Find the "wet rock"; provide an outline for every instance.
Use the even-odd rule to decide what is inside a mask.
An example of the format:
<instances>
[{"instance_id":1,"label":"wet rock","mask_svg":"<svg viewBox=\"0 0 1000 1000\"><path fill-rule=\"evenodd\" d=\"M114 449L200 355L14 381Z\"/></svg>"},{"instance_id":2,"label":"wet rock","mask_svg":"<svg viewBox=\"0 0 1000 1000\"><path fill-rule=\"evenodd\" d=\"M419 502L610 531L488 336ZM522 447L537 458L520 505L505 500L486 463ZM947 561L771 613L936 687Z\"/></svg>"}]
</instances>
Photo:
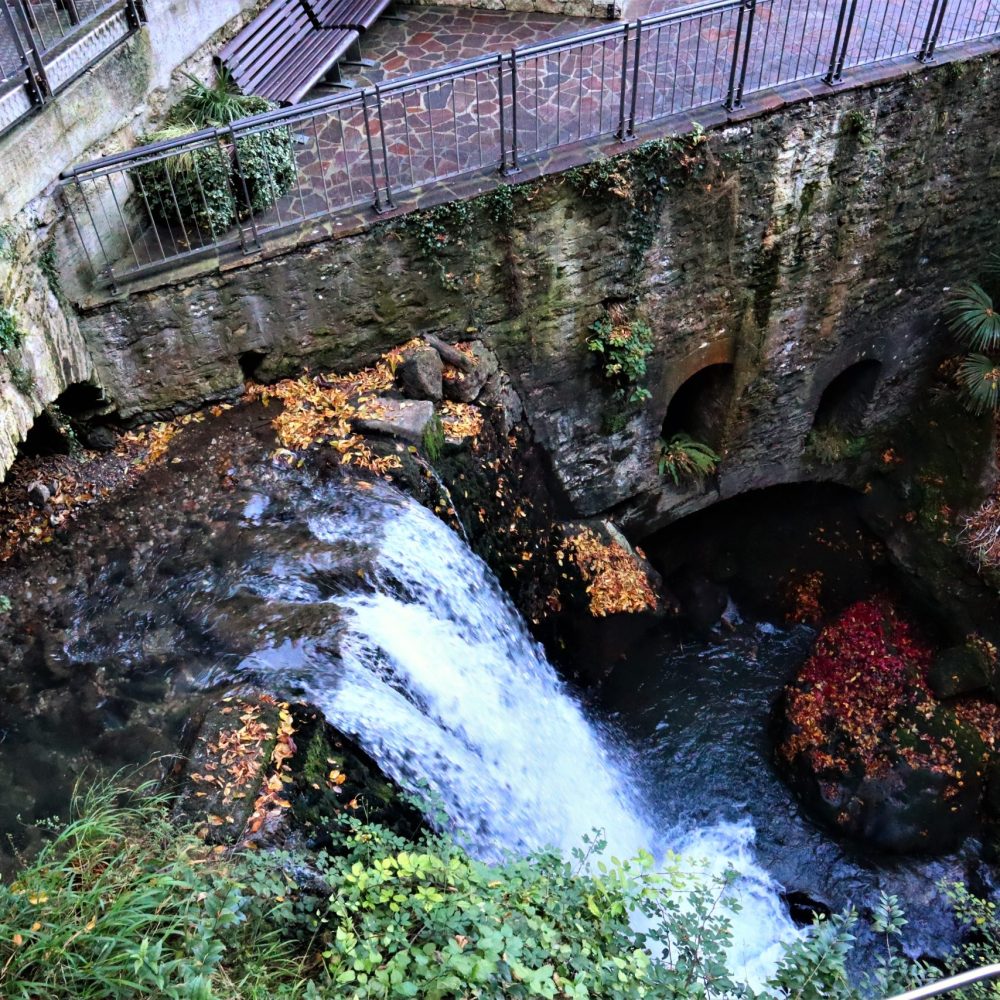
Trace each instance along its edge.
<instances>
[{"instance_id":1,"label":"wet rock","mask_svg":"<svg viewBox=\"0 0 1000 1000\"><path fill-rule=\"evenodd\" d=\"M109 427L105 425L99 425L85 429L81 435L84 445L91 450L105 452L113 450L118 442L117 434Z\"/></svg>"},{"instance_id":2,"label":"wet rock","mask_svg":"<svg viewBox=\"0 0 1000 1000\"><path fill-rule=\"evenodd\" d=\"M927 679L932 689L938 697L947 698L983 690L989 686L992 678L992 663L985 649L973 643L968 643L949 648L936 655L928 671Z\"/></svg>"},{"instance_id":3,"label":"wet rock","mask_svg":"<svg viewBox=\"0 0 1000 1000\"><path fill-rule=\"evenodd\" d=\"M832 907L827 903L812 897L809 893L799 890L791 890L781 893L781 898L787 908L790 917L798 926L805 927L812 925L816 917L829 918L832 913Z\"/></svg>"},{"instance_id":4,"label":"wet rock","mask_svg":"<svg viewBox=\"0 0 1000 1000\"><path fill-rule=\"evenodd\" d=\"M367 417L356 420L356 427L361 431L390 435L417 444L421 442L427 425L434 415L434 404L426 400L398 400L380 396L378 403L380 413L376 416Z\"/></svg>"},{"instance_id":5,"label":"wet rock","mask_svg":"<svg viewBox=\"0 0 1000 1000\"><path fill-rule=\"evenodd\" d=\"M589 682L598 680L660 621L670 605L663 595L662 579L640 551L635 549L612 521L605 518L559 524L562 539L559 555L562 572L558 591L560 609L573 623L566 637L570 660L579 664Z\"/></svg>"},{"instance_id":6,"label":"wet rock","mask_svg":"<svg viewBox=\"0 0 1000 1000\"><path fill-rule=\"evenodd\" d=\"M886 600L871 600L855 604L821 632L810 656L786 692L779 760L787 765L790 783L808 807L825 822L871 847L898 853L940 853L955 847L978 825L987 745L972 723L935 698L925 679L932 654Z\"/></svg>"},{"instance_id":7,"label":"wet rock","mask_svg":"<svg viewBox=\"0 0 1000 1000\"><path fill-rule=\"evenodd\" d=\"M252 842L262 847L279 845L295 836L316 848L329 844L329 826L341 814L361 816L408 836L423 828L423 817L402 795L398 786L383 774L376 763L353 741L329 725L319 710L307 704L288 704L258 690L226 698L209 707L191 727L194 738L187 765L181 769L175 815L184 822L193 823L207 841L214 843ZM313 885L313 872L303 870L301 886L322 893L322 885Z\"/></svg>"},{"instance_id":8,"label":"wet rock","mask_svg":"<svg viewBox=\"0 0 1000 1000\"><path fill-rule=\"evenodd\" d=\"M442 379L443 365L440 354L429 346L409 352L400 365L398 375L403 391L411 399L439 401L442 399Z\"/></svg>"},{"instance_id":9,"label":"wet rock","mask_svg":"<svg viewBox=\"0 0 1000 1000\"><path fill-rule=\"evenodd\" d=\"M707 636L721 622L729 604L729 596L727 590L698 571L686 571L671 580L671 589L678 599L683 616L698 635Z\"/></svg>"},{"instance_id":10,"label":"wet rock","mask_svg":"<svg viewBox=\"0 0 1000 1000\"><path fill-rule=\"evenodd\" d=\"M27 491L27 496L31 503L38 507L43 507L49 502L51 495L51 491L49 487L40 481L35 481L28 486Z\"/></svg>"},{"instance_id":11,"label":"wet rock","mask_svg":"<svg viewBox=\"0 0 1000 1000\"><path fill-rule=\"evenodd\" d=\"M488 377L481 391L478 400L481 405L495 408L499 414L503 433L508 434L523 419L524 409L520 398L506 373L498 371Z\"/></svg>"},{"instance_id":12,"label":"wet rock","mask_svg":"<svg viewBox=\"0 0 1000 1000\"><path fill-rule=\"evenodd\" d=\"M484 370L476 367L467 372L463 372L456 369L449 369L445 374L443 382L443 390L445 398L454 402L469 403L473 402L477 399L487 380L487 376Z\"/></svg>"}]
</instances>

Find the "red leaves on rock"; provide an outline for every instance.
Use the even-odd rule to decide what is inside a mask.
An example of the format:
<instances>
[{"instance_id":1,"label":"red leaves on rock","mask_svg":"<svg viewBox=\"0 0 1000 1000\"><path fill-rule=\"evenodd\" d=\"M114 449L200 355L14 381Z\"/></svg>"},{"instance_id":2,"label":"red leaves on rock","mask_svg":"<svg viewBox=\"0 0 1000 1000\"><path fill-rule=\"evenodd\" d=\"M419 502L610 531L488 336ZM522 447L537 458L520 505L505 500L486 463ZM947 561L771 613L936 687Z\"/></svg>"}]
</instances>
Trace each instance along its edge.
<instances>
[{"instance_id":1,"label":"red leaves on rock","mask_svg":"<svg viewBox=\"0 0 1000 1000\"><path fill-rule=\"evenodd\" d=\"M789 763L804 754L815 771L845 772L860 765L866 775L875 777L887 771L899 749L892 735L915 711L928 719L937 706L925 679L932 652L915 638L909 624L899 618L891 604L882 598L856 603L820 633L810 657L787 692L787 716L793 730L779 750Z\"/></svg>"}]
</instances>

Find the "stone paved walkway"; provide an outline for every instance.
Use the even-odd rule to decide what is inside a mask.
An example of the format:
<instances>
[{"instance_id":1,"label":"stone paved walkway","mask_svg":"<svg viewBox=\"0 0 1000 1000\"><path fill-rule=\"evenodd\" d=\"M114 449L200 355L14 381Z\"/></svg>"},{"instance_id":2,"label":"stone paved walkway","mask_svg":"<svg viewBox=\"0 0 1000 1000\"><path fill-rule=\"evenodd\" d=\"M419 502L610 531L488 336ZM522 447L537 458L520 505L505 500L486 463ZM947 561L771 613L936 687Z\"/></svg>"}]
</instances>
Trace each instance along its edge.
<instances>
[{"instance_id":1,"label":"stone paved walkway","mask_svg":"<svg viewBox=\"0 0 1000 1000\"><path fill-rule=\"evenodd\" d=\"M364 55L379 58L382 66L365 81L381 85L378 98L348 92L321 109L305 108L291 122L298 175L294 186L271 210L244 222L240 238L251 246L270 232L343 213L402 192L419 192L431 185L472 172L495 172L502 158L511 166L516 117L516 152L519 160L548 155L562 147L616 132L623 123L639 125L677 113L721 106L732 83L745 74L746 93L825 75L831 60L841 0L759 0L749 44L738 1L696 14L680 14L644 27L638 45L633 34L626 43L622 26L609 25L597 36L536 50L529 46L549 39L567 20L536 15L414 8L405 24L388 22L373 32ZM843 54L844 71L919 50L935 0L858 0L855 25ZM233 244L236 234L214 235L189 226L150 225L140 220L125 271L217 242ZM950 0L940 32L940 47L1000 31L1000 0ZM447 56L473 59L483 51L508 51L515 45L525 49L514 65L492 61L408 83L401 75L445 66ZM670 0L636 0L653 8ZM109 199L95 188L94 193L106 207Z\"/></svg>"}]
</instances>

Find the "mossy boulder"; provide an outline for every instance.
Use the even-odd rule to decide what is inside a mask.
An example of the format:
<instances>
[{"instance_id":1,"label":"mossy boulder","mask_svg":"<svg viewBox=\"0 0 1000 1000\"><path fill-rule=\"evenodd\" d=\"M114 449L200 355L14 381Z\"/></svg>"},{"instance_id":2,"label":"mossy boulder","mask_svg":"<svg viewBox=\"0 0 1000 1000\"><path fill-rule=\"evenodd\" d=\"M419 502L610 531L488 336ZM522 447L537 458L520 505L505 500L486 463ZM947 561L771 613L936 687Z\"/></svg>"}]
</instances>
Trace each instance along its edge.
<instances>
[{"instance_id":1,"label":"mossy boulder","mask_svg":"<svg viewBox=\"0 0 1000 1000\"><path fill-rule=\"evenodd\" d=\"M933 654L886 600L870 600L853 605L820 633L810 657L786 691L779 758L800 798L816 816L846 835L886 851L939 853L953 848L978 824L990 751L979 729L984 718L993 718L996 706L970 707L938 701L926 680Z\"/></svg>"},{"instance_id":2,"label":"mossy boulder","mask_svg":"<svg viewBox=\"0 0 1000 1000\"><path fill-rule=\"evenodd\" d=\"M424 823L420 812L396 784L382 772L375 761L352 740L331 726L315 706L284 702L264 692L240 692L214 703L193 726L196 731L186 763L177 766L178 790L174 816L194 826L208 842L219 844L254 843L261 847L281 843L290 837L303 838L312 846L323 847L331 843L330 828L342 817L356 816L383 825L407 837L416 834Z\"/></svg>"},{"instance_id":3,"label":"mossy boulder","mask_svg":"<svg viewBox=\"0 0 1000 1000\"><path fill-rule=\"evenodd\" d=\"M972 641L940 651L934 658L927 673L928 684L939 698L948 698L984 690L990 686L993 676L993 662L985 645Z\"/></svg>"}]
</instances>

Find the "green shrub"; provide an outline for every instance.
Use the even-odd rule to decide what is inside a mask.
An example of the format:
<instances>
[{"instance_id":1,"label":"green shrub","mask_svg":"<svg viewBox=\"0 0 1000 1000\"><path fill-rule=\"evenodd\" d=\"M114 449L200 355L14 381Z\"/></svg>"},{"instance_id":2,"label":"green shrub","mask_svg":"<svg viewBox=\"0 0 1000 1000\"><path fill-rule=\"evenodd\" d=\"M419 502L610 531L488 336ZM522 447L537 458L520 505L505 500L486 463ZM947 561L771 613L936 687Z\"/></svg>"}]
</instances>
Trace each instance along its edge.
<instances>
[{"instance_id":1,"label":"green shrub","mask_svg":"<svg viewBox=\"0 0 1000 1000\"><path fill-rule=\"evenodd\" d=\"M683 433L678 433L668 442L661 440L658 462L658 475L669 474L675 485L680 485L682 481L691 480L699 484L716 471L720 458L708 445L698 441Z\"/></svg>"},{"instance_id":2,"label":"green shrub","mask_svg":"<svg viewBox=\"0 0 1000 1000\"><path fill-rule=\"evenodd\" d=\"M289 128L281 126L239 138L235 144L222 139L160 159L152 159L132 169L137 195L155 219L164 223L200 229L218 238L240 219L270 207L291 187L297 173ZM272 110L275 106L262 98L237 94L227 76L222 74L211 87L194 79L177 105L172 109L163 128L140 138L143 145L181 138L203 128L225 126L239 118Z\"/></svg>"},{"instance_id":3,"label":"green shrub","mask_svg":"<svg viewBox=\"0 0 1000 1000\"><path fill-rule=\"evenodd\" d=\"M957 371L965 403L973 413L1000 412L1000 314L994 304L994 297L977 282L968 282L951 289L945 308L945 316L952 334L971 352L962 361ZM984 270L995 285L1000 277L1000 256L992 255L989 265Z\"/></svg>"},{"instance_id":4,"label":"green shrub","mask_svg":"<svg viewBox=\"0 0 1000 1000\"><path fill-rule=\"evenodd\" d=\"M818 921L811 932L788 947L773 979L760 994L742 983L726 964L734 903L729 876L715 879L669 855L657 870L648 854L627 862L606 858L600 838L587 838L569 861L550 851L493 864L476 861L449 837L430 834L414 841L353 817L331 822L328 852L215 850L171 820L168 798L149 794L125 800L109 785L100 785L76 802L73 821L60 830L51 825L52 841L11 882L0 884L0 994L9 1000L100 1000L144 996L182 1000L349 997L353 1000L551 998L562 1000L670 1000L674 998L840 1000L891 995L922 981L925 969L902 958L897 942L904 921L893 898L884 896L876 911L875 930L885 937L885 953L877 969L859 983L849 981L846 971L854 914Z\"/></svg>"},{"instance_id":5,"label":"green shrub","mask_svg":"<svg viewBox=\"0 0 1000 1000\"><path fill-rule=\"evenodd\" d=\"M865 451L866 439L862 436L852 436L834 427L814 428L808 435L806 441L806 451L821 464L832 464L846 459L857 458Z\"/></svg>"},{"instance_id":6,"label":"green shrub","mask_svg":"<svg viewBox=\"0 0 1000 1000\"><path fill-rule=\"evenodd\" d=\"M23 337L17 318L14 312L0 303L0 352L7 353L19 347L22 341Z\"/></svg>"},{"instance_id":7,"label":"green shrub","mask_svg":"<svg viewBox=\"0 0 1000 1000\"><path fill-rule=\"evenodd\" d=\"M0 885L0 995L13 1000L40 997L81 1000L151 996L189 1000L214 997L289 995L299 966L274 929L265 925L259 908L250 907L239 867L213 860L208 847L194 835L174 829L165 797L140 798L119 806L114 790L102 784L77 801L75 817L13 882ZM268 990L258 989L262 966L267 968Z\"/></svg>"}]
</instances>

